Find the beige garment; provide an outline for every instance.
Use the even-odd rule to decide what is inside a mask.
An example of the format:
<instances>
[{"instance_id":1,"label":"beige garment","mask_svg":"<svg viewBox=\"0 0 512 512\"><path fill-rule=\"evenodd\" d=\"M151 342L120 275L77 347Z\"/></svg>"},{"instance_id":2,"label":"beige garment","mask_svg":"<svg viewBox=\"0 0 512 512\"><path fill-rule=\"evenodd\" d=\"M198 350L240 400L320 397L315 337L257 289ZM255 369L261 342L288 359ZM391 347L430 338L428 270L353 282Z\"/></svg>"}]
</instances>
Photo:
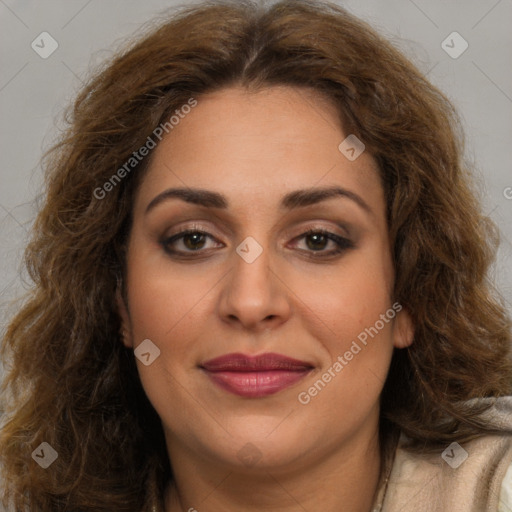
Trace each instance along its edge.
<instances>
[{"instance_id":1,"label":"beige garment","mask_svg":"<svg viewBox=\"0 0 512 512\"><path fill-rule=\"evenodd\" d=\"M512 434L498 436L484 436L461 445L448 447L443 451L426 455L412 454L401 447L406 439L404 435L400 438L393 461L389 461L380 483L373 512L498 512L501 486L506 473L512 462ZM509 430L512 426L512 397L500 397L488 417L495 424ZM151 512L158 512L156 505ZM502 504L508 512L509 506Z\"/></svg>"},{"instance_id":2,"label":"beige garment","mask_svg":"<svg viewBox=\"0 0 512 512\"><path fill-rule=\"evenodd\" d=\"M497 512L500 499L500 489L506 473L512 462L512 435L486 435L461 445L455 443L437 453L420 455L407 452L402 447L405 437L400 439L387 484L384 481L379 491L375 511L384 512ZM493 421L510 429L512 425L512 396L500 400L493 413Z\"/></svg>"},{"instance_id":3,"label":"beige garment","mask_svg":"<svg viewBox=\"0 0 512 512\"><path fill-rule=\"evenodd\" d=\"M497 512L501 485L507 470L512 461L512 436L487 436L467 443L463 448L468 454L467 458L458 468L452 467L438 454L423 456L411 454L399 448L391 473L386 494L381 512ZM454 454L462 449L454 447L448 454Z\"/></svg>"}]
</instances>

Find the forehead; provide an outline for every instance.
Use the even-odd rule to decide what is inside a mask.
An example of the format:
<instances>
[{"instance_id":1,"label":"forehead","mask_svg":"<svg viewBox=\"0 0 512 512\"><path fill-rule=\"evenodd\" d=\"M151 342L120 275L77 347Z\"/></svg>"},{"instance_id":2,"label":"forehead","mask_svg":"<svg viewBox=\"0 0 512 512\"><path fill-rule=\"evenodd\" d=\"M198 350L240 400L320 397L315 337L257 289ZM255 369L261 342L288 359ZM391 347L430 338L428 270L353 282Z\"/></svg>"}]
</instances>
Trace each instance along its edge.
<instances>
[{"instance_id":1,"label":"forehead","mask_svg":"<svg viewBox=\"0 0 512 512\"><path fill-rule=\"evenodd\" d=\"M332 101L310 89L281 86L253 92L237 87L228 88L199 97L197 106L180 120L154 151L150 167L139 191L139 200L147 203L154 196L166 188L179 186L208 188L244 201L246 206L248 200L258 204L277 202L289 191L317 186L339 185L369 197L369 202L383 201L378 168L373 158L365 152L352 162L340 151L339 146L348 135L343 131L338 113Z\"/></svg>"}]
</instances>

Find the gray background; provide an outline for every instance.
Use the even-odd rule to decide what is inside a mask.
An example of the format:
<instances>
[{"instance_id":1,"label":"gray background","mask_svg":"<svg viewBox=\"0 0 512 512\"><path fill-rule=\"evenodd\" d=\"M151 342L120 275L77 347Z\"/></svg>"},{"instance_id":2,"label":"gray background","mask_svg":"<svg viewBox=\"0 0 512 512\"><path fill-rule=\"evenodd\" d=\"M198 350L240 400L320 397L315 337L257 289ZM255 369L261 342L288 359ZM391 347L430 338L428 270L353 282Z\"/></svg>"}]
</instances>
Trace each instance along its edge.
<instances>
[{"instance_id":1,"label":"gray background","mask_svg":"<svg viewBox=\"0 0 512 512\"><path fill-rule=\"evenodd\" d=\"M21 254L27 238L27 232L37 208L36 200L41 191L40 157L58 135L62 111L80 87L89 69L109 57L121 39L133 33L142 24L179 2L159 0L140 2L133 0L0 0L0 145L0 335L17 306L11 301L28 287L20 273ZM467 157L476 164L480 177L484 209L499 225L502 235L502 243L492 275L504 295L508 308L512 312L512 200L512 84L512 62L510 58L512 43L512 0L337 0L340 4L369 22L404 51L429 78L452 99L463 119L467 136ZM452 59L441 47L441 42L454 31L458 31L470 46L458 59ZM59 48L49 57L43 60L31 47L31 43L45 30L58 42Z\"/></svg>"},{"instance_id":2,"label":"gray background","mask_svg":"<svg viewBox=\"0 0 512 512\"><path fill-rule=\"evenodd\" d=\"M27 238L27 231L37 208L36 198L41 192L40 157L58 134L63 109L77 92L89 70L110 56L122 39L135 31L143 24L179 2L159 0L144 1L52 0L0 0L0 47L1 61L0 90L1 136L0 199L0 332L5 327L7 319L17 308L10 302L28 286L20 275L21 254ZM484 209L499 225L502 233L502 243L493 275L512 312L512 188L512 173L510 169L512 158L512 61L510 57L512 42L512 0L361 0L338 0L340 4L369 22L404 51L428 77L452 99L462 116L467 134L467 157L476 164L480 177ZM440 45L453 30L459 32L470 46L458 59L452 59ZM50 33L60 46L49 58L43 60L31 47L31 43L44 31Z\"/></svg>"}]
</instances>

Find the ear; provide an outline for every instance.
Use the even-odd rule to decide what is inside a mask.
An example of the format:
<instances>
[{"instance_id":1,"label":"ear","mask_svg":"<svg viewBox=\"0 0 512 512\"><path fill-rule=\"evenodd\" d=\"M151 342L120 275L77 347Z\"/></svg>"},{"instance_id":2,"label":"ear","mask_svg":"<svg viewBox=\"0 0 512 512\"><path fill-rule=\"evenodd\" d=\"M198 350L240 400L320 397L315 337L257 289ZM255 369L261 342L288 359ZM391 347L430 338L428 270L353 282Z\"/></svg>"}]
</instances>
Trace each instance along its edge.
<instances>
[{"instance_id":1,"label":"ear","mask_svg":"<svg viewBox=\"0 0 512 512\"><path fill-rule=\"evenodd\" d=\"M412 319L408 311L402 307L397 313L394 321L393 330L393 345L397 348L404 348L408 347L413 343L414 335L414 327Z\"/></svg>"},{"instance_id":2,"label":"ear","mask_svg":"<svg viewBox=\"0 0 512 512\"><path fill-rule=\"evenodd\" d=\"M120 332L123 344L128 348L133 348L133 340L132 333L131 322L127 306L121 292L120 286L118 286L116 292L116 298L117 310L121 320L121 327Z\"/></svg>"}]
</instances>

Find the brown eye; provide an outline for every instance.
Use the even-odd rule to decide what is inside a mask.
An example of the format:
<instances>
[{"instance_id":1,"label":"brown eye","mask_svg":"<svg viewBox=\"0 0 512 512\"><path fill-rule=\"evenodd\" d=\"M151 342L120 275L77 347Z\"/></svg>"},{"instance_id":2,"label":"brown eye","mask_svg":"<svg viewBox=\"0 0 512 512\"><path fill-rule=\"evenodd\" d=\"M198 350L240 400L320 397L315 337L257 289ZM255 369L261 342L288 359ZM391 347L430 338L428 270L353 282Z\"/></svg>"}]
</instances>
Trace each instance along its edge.
<instances>
[{"instance_id":1,"label":"brown eye","mask_svg":"<svg viewBox=\"0 0 512 512\"><path fill-rule=\"evenodd\" d=\"M310 256L319 258L333 256L340 254L347 250L355 247L354 243L348 239L327 231L315 229L304 233L295 239L295 243L300 252L309 253ZM300 247L302 244L306 248Z\"/></svg>"},{"instance_id":2,"label":"brown eye","mask_svg":"<svg viewBox=\"0 0 512 512\"><path fill-rule=\"evenodd\" d=\"M196 232L198 233L193 233L183 236L183 242L184 246L188 249L193 250L201 249L205 244L205 235L202 233Z\"/></svg>"},{"instance_id":3,"label":"brown eye","mask_svg":"<svg viewBox=\"0 0 512 512\"><path fill-rule=\"evenodd\" d=\"M200 254L204 253L209 249L224 245L217 241L209 234L205 232L196 230L188 230L176 234L162 240L160 243L166 252L171 255L182 256L187 256L194 252Z\"/></svg>"},{"instance_id":4,"label":"brown eye","mask_svg":"<svg viewBox=\"0 0 512 512\"><path fill-rule=\"evenodd\" d=\"M325 249L329 240L329 239L325 234L321 233L314 233L306 236L306 243L309 249L316 251Z\"/></svg>"}]
</instances>

